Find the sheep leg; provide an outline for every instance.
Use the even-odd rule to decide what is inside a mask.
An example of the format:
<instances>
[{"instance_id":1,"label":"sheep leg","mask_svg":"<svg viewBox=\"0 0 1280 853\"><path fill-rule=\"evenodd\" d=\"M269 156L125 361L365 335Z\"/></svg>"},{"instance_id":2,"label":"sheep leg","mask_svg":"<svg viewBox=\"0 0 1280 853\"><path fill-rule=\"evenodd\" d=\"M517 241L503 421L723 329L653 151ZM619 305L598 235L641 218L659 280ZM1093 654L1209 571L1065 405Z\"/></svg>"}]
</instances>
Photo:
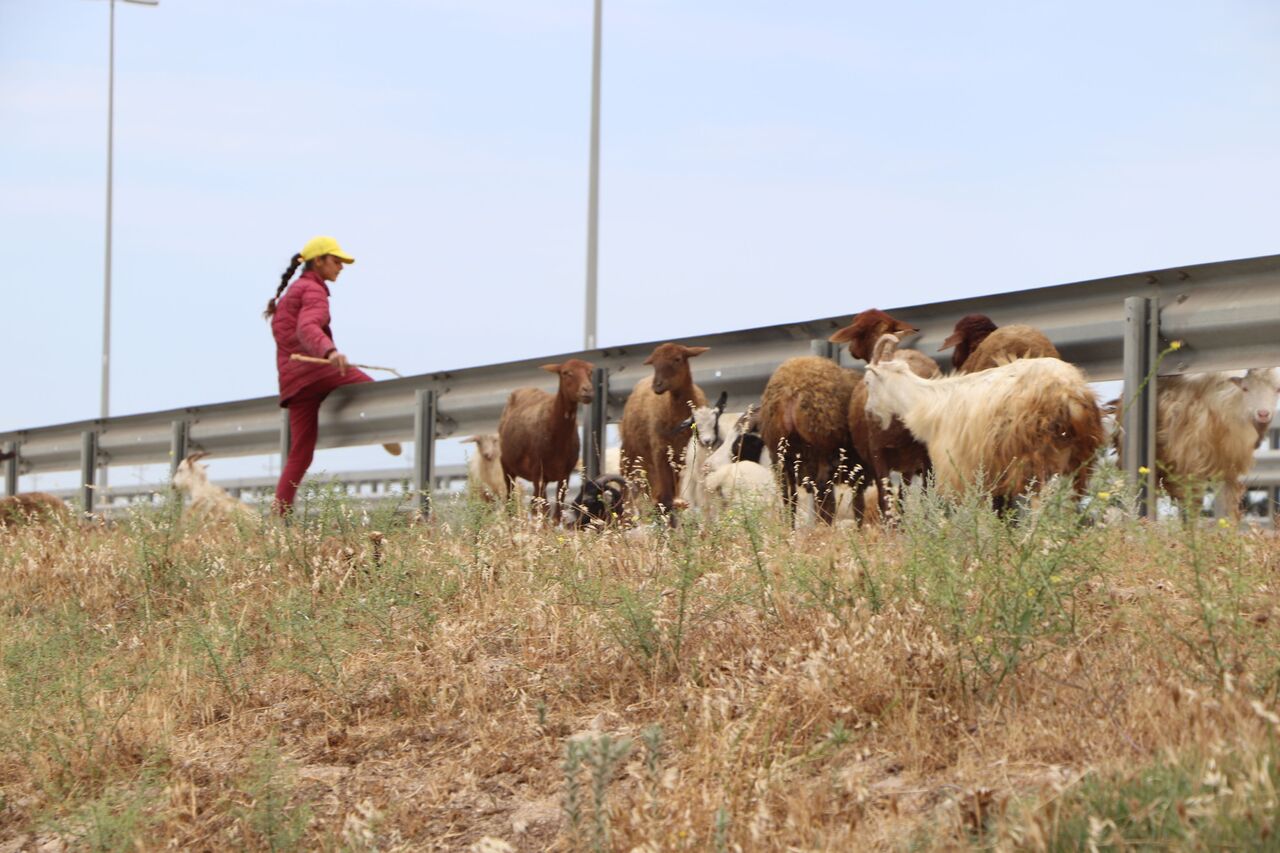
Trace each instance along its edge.
<instances>
[{"instance_id":1,"label":"sheep leg","mask_svg":"<svg viewBox=\"0 0 1280 853\"><path fill-rule=\"evenodd\" d=\"M553 521L557 524L560 522L562 510L567 497L567 490L568 484L567 480L560 480L556 482L556 505L554 509Z\"/></svg>"},{"instance_id":2,"label":"sheep leg","mask_svg":"<svg viewBox=\"0 0 1280 853\"><path fill-rule=\"evenodd\" d=\"M783 502L786 515L792 527L795 527L798 494L794 471L786 465L784 458L783 482Z\"/></svg>"},{"instance_id":3,"label":"sheep leg","mask_svg":"<svg viewBox=\"0 0 1280 853\"><path fill-rule=\"evenodd\" d=\"M659 465L657 472L658 486L656 499L659 509L667 515L669 526L674 527L676 523L674 508L674 473L670 465Z\"/></svg>"},{"instance_id":4,"label":"sheep leg","mask_svg":"<svg viewBox=\"0 0 1280 853\"><path fill-rule=\"evenodd\" d=\"M815 519L828 525L833 524L835 513L835 490L829 465L819 465L816 470L816 475L812 486L815 500Z\"/></svg>"}]
</instances>

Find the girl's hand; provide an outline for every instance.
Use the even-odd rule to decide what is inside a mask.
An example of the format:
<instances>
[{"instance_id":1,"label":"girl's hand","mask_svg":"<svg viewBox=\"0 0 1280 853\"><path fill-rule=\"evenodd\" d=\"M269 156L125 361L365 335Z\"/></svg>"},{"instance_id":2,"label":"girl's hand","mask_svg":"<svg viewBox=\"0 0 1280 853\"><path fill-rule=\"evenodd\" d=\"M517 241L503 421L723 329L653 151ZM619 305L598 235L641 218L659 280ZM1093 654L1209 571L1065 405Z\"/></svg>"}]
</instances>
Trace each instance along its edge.
<instances>
[{"instance_id":1,"label":"girl's hand","mask_svg":"<svg viewBox=\"0 0 1280 853\"><path fill-rule=\"evenodd\" d=\"M341 375L344 375L349 367L349 362L346 356L338 351L334 351L328 356L328 360L331 365L337 367Z\"/></svg>"}]
</instances>

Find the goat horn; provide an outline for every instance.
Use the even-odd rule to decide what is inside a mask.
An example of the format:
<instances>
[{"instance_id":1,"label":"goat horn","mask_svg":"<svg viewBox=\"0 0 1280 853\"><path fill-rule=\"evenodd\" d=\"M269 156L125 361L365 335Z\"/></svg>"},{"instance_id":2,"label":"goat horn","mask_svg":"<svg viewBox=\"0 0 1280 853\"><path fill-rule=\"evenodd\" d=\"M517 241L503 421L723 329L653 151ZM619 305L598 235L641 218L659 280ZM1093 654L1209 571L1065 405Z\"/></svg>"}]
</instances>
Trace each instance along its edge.
<instances>
[{"instance_id":1,"label":"goat horn","mask_svg":"<svg viewBox=\"0 0 1280 853\"><path fill-rule=\"evenodd\" d=\"M877 341L872 354L871 364L877 364L883 361L891 359L895 353L900 340L892 334L885 334Z\"/></svg>"},{"instance_id":2,"label":"goat horn","mask_svg":"<svg viewBox=\"0 0 1280 853\"><path fill-rule=\"evenodd\" d=\"M714 407L718 413L723 414L725 408L727 404L728 396L728 391L722 391Z\"/></svg>"},{"instance_id":3,"label":"goat horn","mask_svg":"<svg viewBox=\"0 0 1280 853\"><path fill-rule=\"evenodd\" d=\"M185 457L185 460L189 465L209 455L207 451L200 450L189 454Z\"/></svg>"}]
</instances>

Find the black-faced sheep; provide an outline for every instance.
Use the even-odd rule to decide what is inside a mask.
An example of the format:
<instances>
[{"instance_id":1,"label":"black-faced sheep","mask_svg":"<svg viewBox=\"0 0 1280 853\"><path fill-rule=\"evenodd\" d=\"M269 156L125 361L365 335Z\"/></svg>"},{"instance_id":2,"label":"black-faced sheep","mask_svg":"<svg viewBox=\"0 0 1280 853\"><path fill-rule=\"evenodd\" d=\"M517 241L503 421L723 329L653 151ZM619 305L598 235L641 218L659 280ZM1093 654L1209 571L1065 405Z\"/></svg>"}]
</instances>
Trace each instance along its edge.
<instances>
[{"instance_id":1,"label":"black-faced sheep","mask_svg":"<svg viewBox=\"0 0 1280 853\"><path fill-rule=\"evenodd\" d=\"M1072 476L1077 493L1083 493L1096 452L1103 441L1102 417L1094 393L1079 368L1055 358L1021 359L974 374L925 379L916 375L905 360L896 356L897 338L886 335L879 343L866 373L867 411L887 427L893 417L899 417L914 436L926 443L939 490L957 495L972 487L988 487L1000 507L1021 495L1034 484L1039 489L1055 475Z\"/></svg>"},{"instance_id":2,"label":"black-faced sheep","mask_svg":"<svg viewBox=\"0 0 1280 853\"><path fill-rule=\"evenodd\" d=\"M706 405L706 397L693 380L688 360L708 351L708 347L689 347L674 343L665 343L658 346L644 363L654 367L654 375L639 380L625 405L620 429L622 465L626 475L640 467L647 479L649 491L660 510L669 513L674 505L676 486L676 468L682 464L684 452L692 432L691 424L686 425L693 409Z\"/></svg>"},{"instance_id":3,"label":"black-faced sheep","mask_svg":"<svg viewBox=\"0 0 1280 853\"><path fill-rule=\"evenodd\" d=\"M964 317L956 323L953 334L945 340L939 352L955 346L951 362L957 372L966 374L988 369L1021 358L1060 358L1059 353L1046 336L1034 327L1019 324L997 327L986 315L972 314Z\"/></svg>"},{"instance_id":4,"label":"black-faced sheep","mask_svg":"<svg viewBox=\"0 0 1280 853\"><path fill-rule=\"evenodd\" d=\"M512 392L501 416L498 430L501 462L507 494L514 493L515 478L528 479L533 485L535 499L545 499L545 489L548 482L557 483L555 511L557 517L564 501L567 481L578 462L581 441L577 428L578 405L590 403L594 396L592 377L594 364L578 359L570 359L561 364L544 365L542 369L557 375L560 379L557 392L552 394L537 388L520 388Z\"/></svg>"}]
</instances>

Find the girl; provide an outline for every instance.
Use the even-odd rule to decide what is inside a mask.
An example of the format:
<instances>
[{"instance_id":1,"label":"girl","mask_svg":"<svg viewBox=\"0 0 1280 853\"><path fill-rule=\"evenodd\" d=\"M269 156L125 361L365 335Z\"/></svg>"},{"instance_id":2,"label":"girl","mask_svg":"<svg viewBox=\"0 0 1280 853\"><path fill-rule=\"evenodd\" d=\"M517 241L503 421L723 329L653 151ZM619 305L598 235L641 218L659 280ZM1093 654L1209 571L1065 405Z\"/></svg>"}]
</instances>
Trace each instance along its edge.
<instances>
[{"instance_id":1,"label":"girl","mask_svg":"<svg viewBox=\"0 0 1280 853\"><path fill-rule=\"evenodd\" d=\"M276 344L281 406L289 410L290 436L289 452L276 490L274 510L283 516L291 511L296 492L313 458L317 437L318 412L321 404L331 391L342 385L374 381L366 373L350 366L347 357L336 348L330 328L329 295L328 283L335 282L346 264L354 264L354 258L346 254L333 237L317 237L310 240L291 260L274 297L267 304L263 317L270 319ZM326 359L328 364L309 363L290 359L296 353ZM304 272L290 288L289 283L300 264ZM384 445L394 456L400 453L399 445Z\"/></svg>"}]
</instances>

